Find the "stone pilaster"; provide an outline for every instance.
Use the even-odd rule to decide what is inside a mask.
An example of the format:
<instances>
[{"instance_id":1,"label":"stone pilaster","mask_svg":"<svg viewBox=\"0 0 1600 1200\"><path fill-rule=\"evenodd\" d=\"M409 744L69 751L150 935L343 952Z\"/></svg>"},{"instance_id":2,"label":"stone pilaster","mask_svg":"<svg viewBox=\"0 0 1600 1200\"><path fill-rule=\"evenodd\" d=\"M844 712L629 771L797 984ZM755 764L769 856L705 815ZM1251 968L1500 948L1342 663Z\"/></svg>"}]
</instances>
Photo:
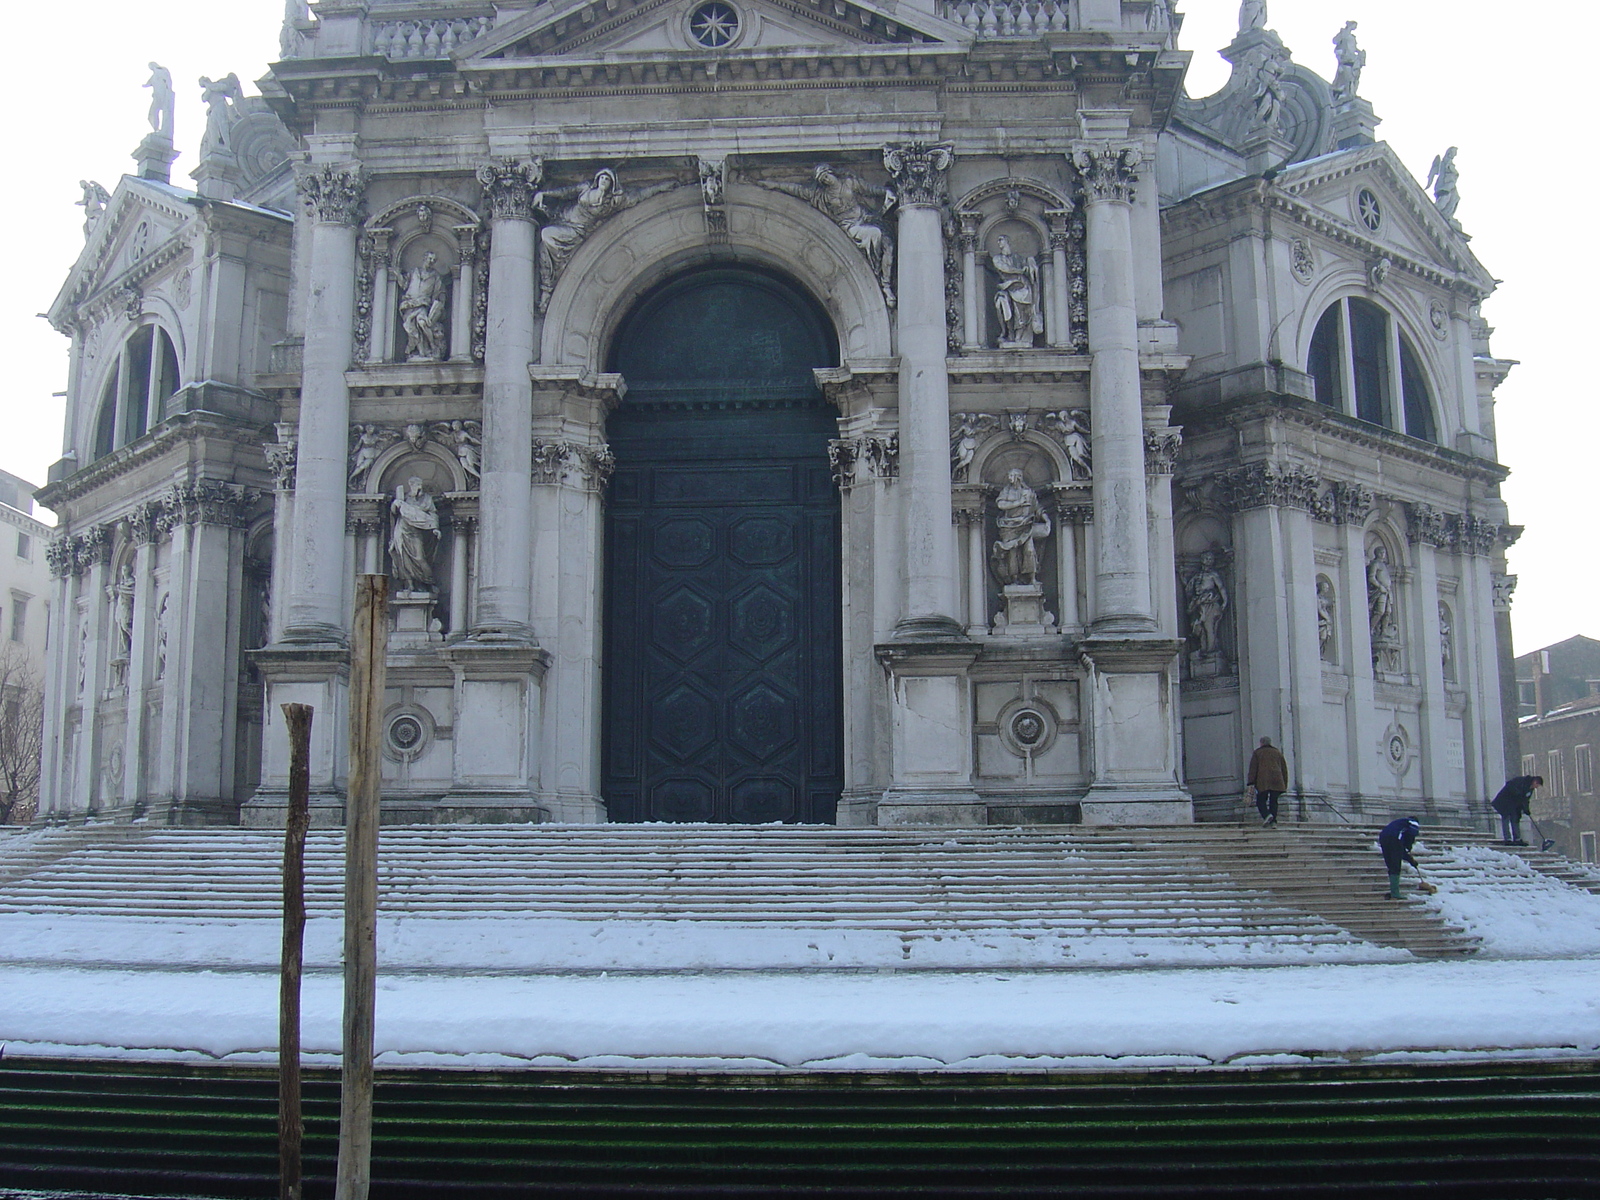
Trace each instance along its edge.
<instances>
[{"instance_id":1,"label":"stone pilaster","mask_svg":"<svg viewBox=\"0 0 1600 1200\"><path fill-rule=\"evenodd\" d=\"M1093 491L1097 536L1097 559L1092 568L1096 597L1093 634L1107 636L1154 633L1156 625L1151 598L1145 459L1131 214L1135 186L1144 155L1137 144L1080 141L1072 147L1072 161L1084 183L1091 381Z\"/></svg>"},{"instance_id":2,"label":"stone pilaster","mask_svg":"<svg viewBox=\"0 0 1600 1200\"><path fill-rule=\"evenodd\" d=\"M528 369L536 357L536 244L532 197L543 177L543 162L500 159L480 165L477 174L492 216L484 373L483 445L478 542L478 592L472 635L477 639L532 643L530 564L532 520L531 497L533 388Z\"/></svg>"},{"instance_id":3,"label":"stone pilaster","mask_svg":"<svg viewBox=\"0 0 1600 1200\"><path fill-rule=\"evenodd\" d=\"M947 172L954 158L952 146L913 144L885 147L884 158L899 197L898 256L899 439L905 524L904 533L906 593L905 609L896 627L896 638L962 637L956 613L956 548L951 516L951 486L949 452L949 405L942 218Z\"/></svg>"},{"instance_id":4,"label":"stone pilaster","mask_svg":"<svg viewBox=\"0 0 1600 1200\"><path fill-rule=\"evenodd\" d=\"M357 233L365 186L365 173L358 164L325 164L308 169L300 177L300 192L312 211L301 402L295 483L297 532L293 578L283 636L286 642L342 644L345 640L346 543L345 538L346 464L350 401L345 379L353 353Z\"/></svg>"}]
</instances>

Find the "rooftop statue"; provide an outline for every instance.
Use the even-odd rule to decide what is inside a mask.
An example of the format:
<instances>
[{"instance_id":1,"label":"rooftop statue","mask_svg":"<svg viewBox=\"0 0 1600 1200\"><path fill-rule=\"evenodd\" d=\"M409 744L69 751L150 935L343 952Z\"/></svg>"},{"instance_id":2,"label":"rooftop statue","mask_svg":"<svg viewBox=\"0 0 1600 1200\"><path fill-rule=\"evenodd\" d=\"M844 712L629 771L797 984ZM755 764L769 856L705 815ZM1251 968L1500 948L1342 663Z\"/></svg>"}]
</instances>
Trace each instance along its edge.
<instances>
[{"instance_id":1,"label":"rooftop statue","mask_svg":"<svg viewBox=\"0 0 1600 1200\"><path fill-rule=\"evenodd\" d=\"M1274 133L1280 133L1286 100L1282 78L1288 64L1280 53L1268 52L1261 57L1255 70L1256 88L1252 98L1256 119L1259 124Z\"/></svg>"},{"instance_id":2,"label":"rooftop statue","mask_svg":"<svg viewBox=\"0 0 1600 1200\"><path fill-rule=\"evenodd\" d=\"M231 73L221 80L215 80L202 76L199 80L203 101L207 106L206 125L200 148L201 157L231 149L230 130L238 115L233 106L243 100L243 89L237 74Z\"/></svg>"},{"instance_id":3,"label":"rooftop statue","mask_svg":"<svg viewBox=\"0 0 1600 1200\"><path fill-rule=\"evenodd\" d=\"M1264 29L1267 21L1267 13L1265 0L1243 0L1239 13L1239 33L1253 30Z\"/></svg>"},{"instance_id":4,"label":"rooftop statue","mask_svg":"<svg viewBox=\"0 0 1600 1200\"><path fill-rule=\"evenodd\" d=\"M175 106L175 97L170 71L154 62L148 64L152 74L144 86L152 90L148 119L152 132L165 136L169 141L173 135Z\"/></svg>"},{"instance_id":5,"label":"rooftop statue","mask_svg":"<svg viewBox=\"0 0 1600 1200\"><path fill-rule=\"evenodd\" d=\"M1443 155L1435 157L1429 171L1427 185L1432 186L1435 204L1441 216L1459 229L1459 224L1454 217L1459 201L1458 185L1459 172L1455 164L1457 148L1452 146Z\"/></svg>"},{"instance_id":6,"label":"rooftop statue","mask_svg":"<svg viewBox=\"0 0 1600 1200\"><path fill-rule=\"evenodd\" d=\"M1336 55L1337 67L1331 86L1332 102L1337 107L1357 97L1361 73L1367 60L1366 52L1358 47L1355 32L1358 26L1355 21L1348 21L1333 40Z\"/></svg>"},{"instance_id":7,"label":"rooftop statue","mask_svg":"<svg viewBox=\"0 0 1600 1200\"><path fill-rule=\"evenodd\" d=\"M84 180L79 185L82 190L82 199L74 204L85 209L85 218L83 230L86 237L91 233L95 225L103 215L111 197L104 187L96 182Z\"/></svg>"}]
</instances>

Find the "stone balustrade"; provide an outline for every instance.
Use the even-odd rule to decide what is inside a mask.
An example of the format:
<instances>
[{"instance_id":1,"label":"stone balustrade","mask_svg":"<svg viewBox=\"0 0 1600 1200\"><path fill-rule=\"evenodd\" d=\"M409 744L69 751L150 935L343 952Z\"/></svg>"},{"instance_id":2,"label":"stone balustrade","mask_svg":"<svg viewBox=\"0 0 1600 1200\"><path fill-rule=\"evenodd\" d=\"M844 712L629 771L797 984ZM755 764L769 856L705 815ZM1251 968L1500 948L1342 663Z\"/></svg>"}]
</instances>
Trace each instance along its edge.
<instances>
[{"instance_id":1,"label":"stone balustrade","mask_svg":"<svg viewBox=\"0 0 1600 1200\"><path fill-rule=\"evenodd\" d=\"M1051 32L1061 32L1070 29L1069 0L946 0L941 5L941 16L984 38L1032 37Z\"/></svg>"},{"instance_id":2,"label":"stone balustrade","mask_svg":"<svg viewBox=\"0 0 1600 1200\"><path fill-rule=\"evenodd\" d=\"M372 52L390 59L440 59L448 57L457 48L480 37L492 27L493 19L487 16L446 19L415 19L384 21L372 25Z\"/></svg>"}]
</instances>

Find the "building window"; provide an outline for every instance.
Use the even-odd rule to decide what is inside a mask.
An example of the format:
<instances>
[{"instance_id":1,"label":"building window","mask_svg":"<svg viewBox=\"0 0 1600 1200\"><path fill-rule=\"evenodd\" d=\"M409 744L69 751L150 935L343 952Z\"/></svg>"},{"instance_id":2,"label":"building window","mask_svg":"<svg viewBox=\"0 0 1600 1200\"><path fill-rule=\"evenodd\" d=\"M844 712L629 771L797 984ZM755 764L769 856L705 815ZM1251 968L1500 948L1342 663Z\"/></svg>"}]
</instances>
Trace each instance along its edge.
<instances>
[{"instance_id":1,"label":"building window","mask_svg":"<svg viewBox=\"0 0 1600 1200\"><path fill-rule=\"evenodd\" d=\"M17 534L16 549L16 556L26 561L31 561L31 550L32 540L29 534L19 530Z\"/></svg>"},{"instance_id":2,"label":"building window","mask_svg":"<svg viewBox=\"0 0 1600 1200\"><path fill-rule=\"evenodd\" d=\"M1593 793L1592 759L1590 745L1581 745L1575 748L1576 792L1580 795L1588 795Z\"/></svg>"},{"instance_id":3,"label":"building window","mask_svg":"<svg viewBox=\"0 0 1600 1200\"><path fill-rule=\"evenodd\" d=\"M1370 424L1384 426L1430 442L1439 440L1432 398L1420 355L1387 311L1365 299L1353 297L1338 301L1323 312L1313 333L1306 367L1313 380L1318 402Z\"/></svg>"},{"instance_id":4,"label":"building window","mask_svg":"<svg viewBox=\"0 0 1600 1200\"><path fill-rule=\"evenodd\" d=\"M1536 759L1534 755L1523 755L1521 762L1521 775L1525 777L1532 776L1537 773Z\"/></svg>"},{"instance_id":5,"label":"building window","mask_svg":"<svg viewBox=\"0 0 1600 1200\"><path fill-rule=\"evenodd\" d=\"M1580 836L1581 856L1583 863L1596 863L1596 832L1582 832Z\"/></svg>"},{"instance_id":6,"label":"building window","mask_svg":"<svg viewBox=\"0 0 1600 1200\"><path fill-rule=\"evenodd\" d=\"M21 642L25 639L28 607L28 597L14 596L11 617L10 632L9 637L12 642Z\"/></svg>"},{"instance_id":7,"label":"building window","mask_svg":"<svg viewBox=\"0 0 1600 1200\"><path fill-rule=\"evenodd\" d=\"M176 351L170 338L164 330L152 325L140 329L125 343L102 393L99 412L96 420L92 458L100 458L143 435L151 425L163 419L165 402L177 391L179 370Z\"/></svg>"},{"instance_id":8,"label":"building window","mask_svg":"<svg viewBox=\"0 0 1600 1200\"><path fill-rule=\"evenodd\" d=\"M1565 794L1562 755L1561 750L1552 750L1547 752L1547 765L1544 774L1546 795L1550 797L1561 796Z\"/></svg>"}]
</instances>

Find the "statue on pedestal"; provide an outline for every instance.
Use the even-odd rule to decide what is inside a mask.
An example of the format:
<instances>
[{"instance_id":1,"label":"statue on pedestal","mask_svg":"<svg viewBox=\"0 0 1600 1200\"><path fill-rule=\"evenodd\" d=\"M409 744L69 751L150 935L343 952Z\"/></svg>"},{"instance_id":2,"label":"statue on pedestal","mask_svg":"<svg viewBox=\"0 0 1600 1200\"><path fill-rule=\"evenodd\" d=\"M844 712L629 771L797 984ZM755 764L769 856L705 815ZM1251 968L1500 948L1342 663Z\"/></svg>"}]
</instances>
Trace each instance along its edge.
<instances>
[{"instance_id":1,"label":"statue on pedestal","mask_svg":"<svg viewBox=\"0 0 1600 1200\"><path fill-rule=\"evenodd\" d=\"M413 476L397 488L391 505L394 521L390 542L391 572L404 591L429 591L433 586L432 553L441 535L438 515L433 498L425 489L419 477Z\"/></svg>"},{"instance_id":2,"label":"statue on pedestal","mask_svg":"<svg viewBox=\"0 0 1600 1200\"><path fill-rule=\"evenodd\" d=\"M997 238L998 251L990 255L990 262L999 278L993 305L1000 324L999 348L1032 348L1035 336L1044 332L1043 317L1038 306L1040 274L1036 258L1014 253L1008 235L1002 234Z\"/></svg>"},{"instance_id":3,"label":"statue on pedestal","mask_svg":"<svg viewBox=\"0 0 1600 1200\"><path fill-rule=\"evenodd\" d=\"M1369 626L1372 648L1373 665L1379 672L1398 673L1400 662L1399 630L1396 614L1393 578L1386 547L1379 545L1372 550L1366 573L1369 607Z\"/></svg>"},{"instance_id":4,"label":"statue on pedestal","mask_svg":"<svg viewBox=\"0 0 1600 1200\"><path fill-rule=\"evenodd\" d=\"M1238 28L1240 33L1265 28L1267 20L1267 12L1265 0L1243 0L1239 11Z\"/></svg>"},{"instance_id":5,"label":"statue on pedestal","mask_svg":"<svg viewBox=\"0 0 1600 1200\"><path fill-rule=\"evenodd\" d=\"M1337 68L1330 87L1333 105L1337 107L1355 98L1358 92L1360 77L1367 59L1366 52L1358 47L1355 32L1358 26L1355 21L1347 21L1333 40L1336 54Z\"/></svg>"},{"instance_id":6,"label":"statue on pedestal","mask_svg":"<svg viewBox=\"0 0 1600 1200\"><path fill-rule=\"evenodd\" d=\"M1426 185L1433 187L1435 204L1441 216L1455 226L1460 227L1454 218L1459 202L1458 184L1459 171L1455 164L1457 148L1452 146L1442 155L1435 157L1431 166Z\"/></svg>"},{"instance_id":7,"label":"statue on pedestal","mask_svg":"<svg viewBox=\"0 0 1600 1200\"><path fill-rule=\"evenodd\" d=\"M996 497L998 537L991 550L991 566L1001 585L1037 585L1040 557L1037 543L1050 536L1053 528L1050 517L1041 504L1036 491L1027 484L1022 469L1014 468L1008 472L1007 482Z\"/></svg>"},{"instance_id":8,"label":"statue on pedestal","mask_svg":"<svg viewBox=\"0 0 1600 1200\"><path fill-rule=\"evenodd\" d=\"M199 79L203 101L207 107L206 124L200 147L200 158L231 150L230 130L238 115L233 106L243 99L242 85L234 72L222 79L215 81L203 76Z\"/></svg>"},{"instance_id":9,"label":"statue on pedestal","mask_svg":"<svg viewBox=\"0 0 1600 1200\"><path fill-rule=\"evenodd\" d=\"M1217 555L1209 550L1201 553L1198 568L1190 577L1185 588L1186 608L1190 628L1195 640L1194 654L1197 658L1215 661L1220 657L1221 649L1220 627L1223 617L1230 604L1230 598L1222 576L1217 569Z\"/></svg>"},{"instance_id":10,"label":"statue on pedestal","mask_svg":"<svg viewBox=\"0 0 1600 1200\"><path fill-rule=\"evenodd\" d=\"M148 66L152 73L149 80L143 86L152 90L148 119L153 133L161 136L170 142L173 136L175 105L175 96L170 71L154 62L150 62Z\"/></svg>"}]
</instances>

